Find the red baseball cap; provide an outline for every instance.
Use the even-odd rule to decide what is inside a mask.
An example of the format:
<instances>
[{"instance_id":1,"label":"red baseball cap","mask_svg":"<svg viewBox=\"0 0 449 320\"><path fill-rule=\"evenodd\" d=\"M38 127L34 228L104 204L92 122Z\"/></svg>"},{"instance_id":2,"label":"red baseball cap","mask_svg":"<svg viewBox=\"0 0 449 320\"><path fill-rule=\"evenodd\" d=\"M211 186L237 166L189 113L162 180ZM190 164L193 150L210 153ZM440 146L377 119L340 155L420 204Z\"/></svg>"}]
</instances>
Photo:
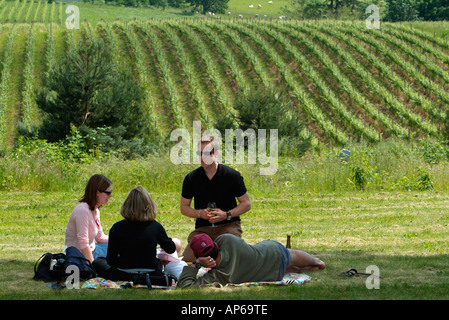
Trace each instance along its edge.
<instances>
[{"instance_id":1,"label":"red baseball cap","mask_svg":"<svg viewBox=\"0 0 449 320\"><path fill-rule=\"evenodd\" d=\"M215 243L211 238L211 237L204 233L203 234L199 234L193 237L190 243L190 247L194 253L195 257L203 257L208 256L210 252L214 249L215 245Z\"/></svg>"}]
</instances>

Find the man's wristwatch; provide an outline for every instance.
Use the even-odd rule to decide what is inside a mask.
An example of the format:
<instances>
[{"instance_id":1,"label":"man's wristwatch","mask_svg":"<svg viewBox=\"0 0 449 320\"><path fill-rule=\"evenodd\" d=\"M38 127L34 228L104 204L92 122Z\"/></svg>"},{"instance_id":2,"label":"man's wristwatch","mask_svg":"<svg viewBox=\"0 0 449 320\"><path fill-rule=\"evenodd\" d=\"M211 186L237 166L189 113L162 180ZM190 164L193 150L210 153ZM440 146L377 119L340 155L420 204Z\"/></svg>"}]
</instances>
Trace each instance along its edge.
<instances>
[{"instance_id":1,"label":"man's wristwatch","mask_svg":"<svg viewBox=\"0 0 449 320\"><path fill-rule=\"evenodd\" d=\"M193 265L198 269L200 269L201 268L201 264L196 261L193 261Z\"/></svg>"},{"instance_id":2,"label":"man's wristwatch","mask_svg":"<svg viewBox=\"0 0 449 320\"><path fill-rule=\"evenodd\" d=\"M230 211L228 211L226 212L227 216L227 219L228 221L231 220L232 216Z\"/></svg>"}]
</instances>

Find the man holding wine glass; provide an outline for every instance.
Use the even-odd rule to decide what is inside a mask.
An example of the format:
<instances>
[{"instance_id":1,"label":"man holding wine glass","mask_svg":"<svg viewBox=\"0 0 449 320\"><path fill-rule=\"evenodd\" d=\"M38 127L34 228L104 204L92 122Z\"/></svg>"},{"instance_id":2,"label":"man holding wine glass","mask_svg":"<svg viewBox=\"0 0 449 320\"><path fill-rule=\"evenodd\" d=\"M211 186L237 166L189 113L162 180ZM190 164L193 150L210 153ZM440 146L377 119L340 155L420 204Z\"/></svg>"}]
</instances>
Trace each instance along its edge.
<instances>
[{"instance_id":1,"label":"man holding wine glass","mask_svg":"<svg viewBox=\"0 0 449 320\"><path fill-rule=\"evenodd\" d=\"M220 144L213 136L208 137L203 137L200 142L198 156L201 156L201 166L187 174L183 182L180 207L182 214L188 217L196 219L195 226L195 230L188 236L188 244L196 234L206 233L213 239L222 234L229 233L241 238L242 232L240 220L240 215L250 210L251 206L250 199L243 178L239 172L227 166L217 162ZM187 245L183 254L183 261L194 261L195 257L189 245ZM193 198L194 206L190 206Z\"/></svg>"}]
</instances>

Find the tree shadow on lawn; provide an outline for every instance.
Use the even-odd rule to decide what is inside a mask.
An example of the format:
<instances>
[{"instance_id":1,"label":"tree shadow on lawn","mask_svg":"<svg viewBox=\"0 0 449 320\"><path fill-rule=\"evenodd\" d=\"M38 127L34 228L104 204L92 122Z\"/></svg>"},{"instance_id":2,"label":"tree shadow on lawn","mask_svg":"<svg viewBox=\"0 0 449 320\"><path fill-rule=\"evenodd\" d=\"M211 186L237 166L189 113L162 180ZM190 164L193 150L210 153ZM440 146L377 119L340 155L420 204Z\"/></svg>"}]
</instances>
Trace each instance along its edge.
<instances>
[{"instance_id":1,"label":"tree shadow on lawn","mask_svg":"<svg viewBox=\"0 0 449 320\"><path fill-rule=\"evenodd\" d=\"M297 286L279 287L267 286L244 288L233 288L219 289L215 288L199 289L154 290L150 291L140 289L118 290L73 290L65 289L59 290L49 288L47 283L32 280L34 273L34 261L28 261L0 259L0 284L1 288L0 299L7 300L78 299L119 299L190 300L296 300L301 299L324 300L360 300L394 300L398 299L403 300L437 300L449 298L448 289L449 285L448 254L434 255L391 255L368 253L362 251L348 250L340 251L326 251L316 255L326 263L326 270L311 272L304 272L312 277L310 282ZM366 272L367 266L377 266L380 272L379 289L367 289L367 278L339 276L342 273L353 268L362 273Z\"/></svg>"}]
</instances>

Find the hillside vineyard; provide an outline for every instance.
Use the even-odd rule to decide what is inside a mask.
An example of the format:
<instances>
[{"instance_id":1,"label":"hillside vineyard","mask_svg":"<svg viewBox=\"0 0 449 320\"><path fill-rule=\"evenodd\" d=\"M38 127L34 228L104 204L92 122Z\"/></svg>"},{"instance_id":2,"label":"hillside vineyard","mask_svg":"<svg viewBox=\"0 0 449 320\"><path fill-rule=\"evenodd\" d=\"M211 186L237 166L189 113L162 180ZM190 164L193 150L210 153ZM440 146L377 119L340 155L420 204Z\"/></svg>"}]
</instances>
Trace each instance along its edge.
<instances>
[{"instance_id":1,"label":"hillside vineyard","mask_svg":"<svg viewBox=\"0 0 449 320\"><path fill-rule=\"evenodd\" d=\"M106 23L101 21L94 25L82 21L79 30L70 30L59 20L58 7L54 3L48 6L49 17L45 22L27 23L0 23L0 135L1 149L11 147L15 132L15 124L19 121L30 127L40 119L35 100L35 91L41 87L49 69L58 64L67 52L83 39L103 38L118 62L132 66L136 77L144 90L144 103L150 114L148 121L154 133L166 138L175 128L191 128L193 121L200 120L204 127L213 127L216 120L236 113L233 105L237 97L251 88L279 88L287 92L292 101L295 116L306 123L305 135L313 134L315 144L319 141L343 146L350 141L367 141L374 142L394 136L410 139L441 135L449 102L449 45L446 40L400 24L382 23L381 30L367 29L364 22L294 21L290 20L200 19L156 20ZM34 14L25 7L16 10L22 16ZM9 21L4 16L10 13L1 11L0 21Z\"/></svg>"}]
</instances>

